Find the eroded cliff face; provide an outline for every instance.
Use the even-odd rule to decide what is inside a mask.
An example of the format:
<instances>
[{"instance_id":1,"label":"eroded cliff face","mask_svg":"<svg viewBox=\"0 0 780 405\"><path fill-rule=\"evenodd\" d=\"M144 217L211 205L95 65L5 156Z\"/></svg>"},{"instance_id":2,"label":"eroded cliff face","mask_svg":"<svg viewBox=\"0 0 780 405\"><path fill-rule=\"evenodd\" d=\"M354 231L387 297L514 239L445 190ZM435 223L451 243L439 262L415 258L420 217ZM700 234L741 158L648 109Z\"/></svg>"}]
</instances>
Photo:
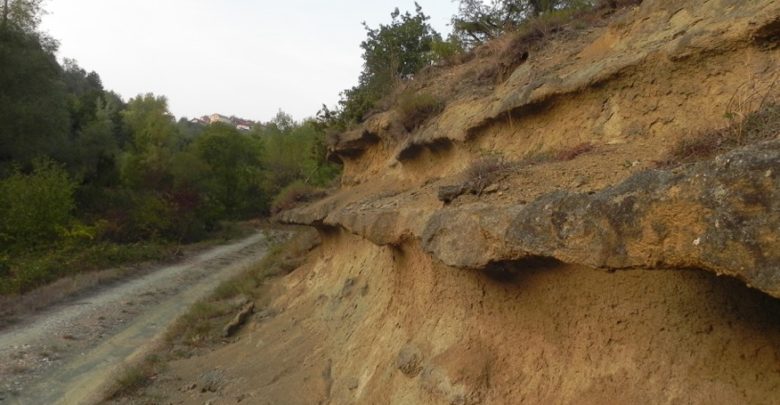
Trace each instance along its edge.
<instances>
[{"instance_id":1,"label":"eroded cliff face","mask_svg":"<svg viewBox=\"0 0 780 405\"><path fill-rule=\"evenodd\" d=\"M716 156L693 163L668 162L669 150L682 137L726 127L737 113L744 115L779 96L780 3L772 0L644 1L640 6L618 11L588 28L563 30L544 43L523 43L507 37L479 49L473 59L460 65L433 69L406 86L440 96L447 102L443 112L409 133L394 110L379 113L332 144L332 155L346 165L343 186L337 193L317 203L281 214L283 222L316 226L323 241L304 266L280 281L272 315L257 319L239 341L192 363L195 367L222 362L231 381L226 389L263 403L494 404L543 403L775 403L780 391L780 133L756 143L742 142ZM500 156L501 166L487 183L473 186L481 162Z\"/></svg>"},{"instance_id":2,"label":"eroded cliff face","mask_svg":"<svg viewBox=\"0 0 780 405\"><path fill-rule=\"evenodd\" d=\"M758 144L744 145L713 160L662 169L656 168L679 138L726 126L734 115L743 115L780 95L778 41L780 5L772 1L736 2L678 2L644 1L641 6L618 13L600 27L565 33L542 45L522 47L506 38L476 52L479 56L465 64L435 72L408 87L446 96L446 109L411 133L405 133L394 110L372 116L365 125L340 137L331 152L345 164L344 188L322 203L283 214L285 222L340 227L381 245L395 245L414 240L436 259L453 267L479 269L491 263L541 256L597 268L696 268L733 276L775 297L780 297L780 198L780 141L771 139ZM489 154L515 164L496 179L490 195L458 196L447 205L438 199L440 189L467 182L468 168ZM506 53L520 53L518 65L505 80L487 87L472 77L507 58Z\"/></svg>"},{"instance_id":3,"label":"eroded cliff face","mask_svg":"<svg viewBox=\"0 0 780 405\"><path fill-rule=\"evenodd\" d=\"M684 403L711 404L774 403L780 386L780 302L735 280L695 270L653 271L641 268L610 273L541 259L496 264L483 271L470 271L442 265L413 242L384 247L345 231L332 230L307 264L278 283L279 295L271 310L261 313L236 342L204 356L175 362L175 389L216 368L224 377L217 395L195 391L174 392L173 403L202 403L215 397L214 404L250 403L255 404L409 404Z\"/></svg>"}]
</instances>

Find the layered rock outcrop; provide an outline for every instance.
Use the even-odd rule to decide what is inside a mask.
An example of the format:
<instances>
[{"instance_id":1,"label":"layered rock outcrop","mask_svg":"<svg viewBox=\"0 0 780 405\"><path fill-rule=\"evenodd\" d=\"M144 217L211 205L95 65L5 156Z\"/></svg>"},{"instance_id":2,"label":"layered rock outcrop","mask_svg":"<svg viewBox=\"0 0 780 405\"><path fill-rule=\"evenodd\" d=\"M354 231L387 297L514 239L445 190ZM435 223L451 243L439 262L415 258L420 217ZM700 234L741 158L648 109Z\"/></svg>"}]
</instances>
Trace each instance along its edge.
<instances>
[{"instance_id":1,"label":"layered rock outcrop","mask_svg":"<svg viewBox=\"0 0 780 405\"><path fill-rule=\"evenodd\" d=\"M447 265L462 268L485 268L491 263L535 257L544 257L605 269L652 268L699 268L737 277L768 294L780 296L780 139L742 148L713 160L670 170L652 170L638 173L619 185L595 192L583 193L560 191L545 195L529 203L496 205L479 202L453 207L422 209L411 207L409 194L402 194L378 199L372 194L367 200L340 204L337 196L309 207L285 213L281 217L285 222L344 228L379 245L400 245L412 239L419 241L425 250Z\"/></svg>"},{"instance_id":2,"label":"layered rock outcrop","mask_svg":"<svg viewBox=\"0 0 780 405\"><path fill-rule=\"evenodd\" d=\"M718 143L724 127L740 130L740 120L758 109L780 101L780 45L780 3L772 0L643 1L641 5L599 16L582 27L571 24L539 43L510 35L479 48L465 64L434 68L405 84L407 91L425 92L446 102L444 110L409 133L393 109L375 114L354 131L341 135L331 147L331 156L345 164L342 188L324 200L280 214L281 221L317 227L323 244L309 254L306 264L267 287L275 293L267 316L253 318L234 342L206 355L176 362L176 384L198 377L194 370L219 367L227 383L218 393L220 400L254 403L327 404L599 404L620 403L769 404L777 401L780 374L780 134L764 134L761 141L739 135L728 143ZM717 146L717 154L676 161L670 152L686 138ZM194 397L176 392L185 404Z\"/></svg>"},{"instance_id":3,"label":"layered rock outcrop","mask_svg":"<svg viewBox=\"0 0 780 405\"><path fill-rule=\"evenodd\" d=\"M780 56L777 40L780 5L773 1L733 2L724 0L715 3L646 1L640 6L612 16L604 26L587 29L576 39L570 31L543 45L524 47L522 63L503 81L485 91L484 86L453 85L507 52L518 52L516 43L483 51L488 55L450 69L442 78L429 79L423 87L448 97L444 112L410 134L401 133L393 110L370 117L362 127L341 137L332 146L332 153L345 163L345 185L336 195L314 205L282 214L281 219L289 223L342 228L380 245L399 245L414 240L436 259L456 268L483 269L492 263L540 257L611 270L634 268L697 268L736 277L774 297L780 297L780 181L780 140L745 146L709 161L662 170L654 168L677 140L693 132L712 131L729 123L723 116L736 112L743 115L760 105L749 102L758 94L763 101L777 98ZM565 161L542 160L540 164L526 164L503 177L492 194L460 198L448 206L435 199L440 188L464 182L464 171L488 152L510 162L533 161L535 156L554 156L584 142L594 152Z\"/></svg>"}]
</instances>

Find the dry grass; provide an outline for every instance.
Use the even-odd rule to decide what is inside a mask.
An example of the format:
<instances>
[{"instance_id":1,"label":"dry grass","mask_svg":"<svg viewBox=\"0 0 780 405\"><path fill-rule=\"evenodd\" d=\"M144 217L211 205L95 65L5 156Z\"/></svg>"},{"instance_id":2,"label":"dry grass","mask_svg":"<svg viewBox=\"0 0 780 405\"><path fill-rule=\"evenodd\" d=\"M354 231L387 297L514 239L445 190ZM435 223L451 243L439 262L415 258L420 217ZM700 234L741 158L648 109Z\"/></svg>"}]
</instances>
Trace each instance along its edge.
<instances>
[{"instance_id":1,"label":"dry grass","mask_svg":"<svg viewBox=\"0 0 780 405\"><path fill-rule=\"evenodd\" d=\"M750 83L740 87L730 101L725 116L730 124L724 128L699 132L685 136L678 140L662 161L657 162L657 166L666 167L682 163L688 163L709 158L736 148L774 138L780 135L780 103L778 97L774 96L775 83L760 89L755 83Z\"/></svg>"},{"instance_id":2,"label":"dry grass","mask_svg":"<svg viewBox=\"0 0 780 405\"><path fill-rule=\"evenodd\" d=\"M573 160L579 156L583 154L588 153L594 150L594 146L589 142L585 142L577 145L571 148L565 149L558 151L555 155L555 160L560 161L569 161Z\"/></svg>"},{"instance_id":3,"label":"dry grass","mask_svg":"<svg viewBox=\"0 0 780 405\"><path fill-rule=\"evenodd\" d=\"M512 166L502 156L494 155L490 155L474 161L466 171L466 188L480 195L485 188L498 181L503 177L507 175Z\"/></svg>"},{"instance_id":4,"label":"dry grass","mask_svg":"<svg viewBox=\"0 0 780 405\"><path fill-rule=\"evenodd\" d=\"M151 355L146 357L143 361L135 365L128 365L123 368L115 375L114 380L104 394L104 400L113 400L129 396L144 387L150 384L159 373L164 369L165 363L162 358L156 355Z\"/></svg>"},{"instance_id":5,"label":"dry grass","mask_svg":"<svg viewBox=\"0 0 780 405\"><path fill-rule=\"evenodd\" d=\"M294 208L300 204L313 201L323 197L327 194L320 189L307 184L301 181L296 181L283 188L274 198L271 204L271 211L272 215Z\"/></svg>"},{"instance_id":6,"label":"dry grass","mask_svg":"<svg viewBox=\"0 0 780 405\"><path fill-rule=\"evenodd\" d=\"M405 91L399 96L397 101L399 118L403 126L409 131L413 131L431 117L441 112L444 107L443 101L430 93L422 92Z\"/></svg>"},{"instance_id":7,"label":"dry grass","mask_svg":"<svg viewBox=\"0 0 780 405\"><path fill-rule=\"evenodd\" d=\"M510 162L500 155L496 154L490 154L472 162L464 174L464 180L462 184L451 186L444 186L439 189L438 199L448 204L460 196L466 194L482 195L488 187L500 181L512 172L527 167L547 163L572 160L583 154L593 151L596 147L590 143L582 143L572 147L559 150L530 154L521 160Z\"/></svg>"},{"instance_id":8,"label":"dry grass","mask_svg":"<svg viewBox=\"0 0 780 405\"><path fill-rule=\"evenodd\" d=\"M527 155L519 161L514 164L518 167L525 167L549 163L570 161L595 150L596 146L589 142L584 142L572 147L568 147L555 150L551 150L540 152L531 153Z\"/></svg>"},{"instance_id":9,"label":"dry grass","mask_svg":"<svg viewBox=\"0 0 780 405\"><path fill-rule=\"evenodd\" d=\"M307 253L319 244L319 237L314 230L308 229L299 233L291 239L271 249L264 259L256 265L250 267L240 275L223 283L217 287L210 297L195 304L188 313L177 320L166 332L165 340L170 346L203 347L214 344L222 340L222 328L247 301L260 301L264 299L264 286L269 278L285 275L302 265Z\"/></svg>"},{"instance_id":10,"label":"dry grass","mask_svg":"<svg viewBox=\"0 0 780 405\"><path fill-rule=\"evenodd\" d=\"M774 82L763 88L755 82L751 81L739 87L730 100L727 109L726 117L731 124L727 129L727 137L733 141L736 145L740 146L757 141L763 140L780 132L780 107L775 91L776 83Z\"/></svg>"},{"instance_id":11,"label":"dry grass","mask_svg":"<svg viewBox=\"0 0 780 405\"><path fill-rule=\"evenodd\" d=\"M491 77L496 83L504 82L517 67L528 59L531 52L539 50L557 35L574 34L578 31L604 23L608 15L615 10L639 4L643 0L603 0L593 8L585 7L575 7L547 13L535 18L531 18L519 25L510 34L510 39L502 50L498 51L496 63L480 73L480 79L484 80Z\"/></svg>"}]
</instances>

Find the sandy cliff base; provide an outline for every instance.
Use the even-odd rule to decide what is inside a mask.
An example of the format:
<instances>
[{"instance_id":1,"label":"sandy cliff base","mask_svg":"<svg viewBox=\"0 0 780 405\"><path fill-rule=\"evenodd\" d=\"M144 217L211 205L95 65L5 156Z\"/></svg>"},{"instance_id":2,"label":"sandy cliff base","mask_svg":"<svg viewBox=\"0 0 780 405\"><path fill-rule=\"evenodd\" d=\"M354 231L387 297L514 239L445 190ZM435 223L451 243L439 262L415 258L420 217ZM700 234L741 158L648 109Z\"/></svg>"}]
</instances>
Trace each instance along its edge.
<instances>
[{"instance_id":1,"label":"sandy cliff base","mask_svg":"<svg viewBox=\"0 0 780 405\"><path fill-rule=\"evenodd\" d=\"M236 341L202 356L178 361L143 394L145 399L167 403L259 404L366 403L370 404L573 403L776 403L780 394L780 301L748 288L737 281L694 270L647 271L641 269L611 273L552 262L504 263L484 272L458 270L434 263L414 245L401 248L378 247L355 236L335 232L324 235L324 243L303 267L277 282L273 311L260 313Z\"/></svg>"}]
</instances>

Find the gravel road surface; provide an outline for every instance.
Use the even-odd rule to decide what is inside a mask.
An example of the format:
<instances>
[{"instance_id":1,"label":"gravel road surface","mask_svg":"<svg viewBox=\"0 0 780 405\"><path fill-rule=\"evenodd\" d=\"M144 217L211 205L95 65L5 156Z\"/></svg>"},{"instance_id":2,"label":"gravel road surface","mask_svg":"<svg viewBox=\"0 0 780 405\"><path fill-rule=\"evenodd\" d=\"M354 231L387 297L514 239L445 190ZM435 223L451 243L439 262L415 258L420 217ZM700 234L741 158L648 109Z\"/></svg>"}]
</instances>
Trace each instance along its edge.
<instances>
[{"instance_id":1,"label":"gravel road surface","mask_svg":"<svg viewBox=\"0 0 780 405\"><path fill-rule=\"evenodd\" d=\"M100 395L99 390L126 361L143 355L173 321L187 311L190 305L207 295L223 281L235 276L244 268L262 259L273 240L283 237L280 233L267 234L263 232L230 244L217 247L196 255L176 265L166 266L145 275L108 288L101 289L83 298L48 309L21 323L0 331L0 404L48 405L53 404L87 404L95 401Z\"/></svg>"}]
</instances>

